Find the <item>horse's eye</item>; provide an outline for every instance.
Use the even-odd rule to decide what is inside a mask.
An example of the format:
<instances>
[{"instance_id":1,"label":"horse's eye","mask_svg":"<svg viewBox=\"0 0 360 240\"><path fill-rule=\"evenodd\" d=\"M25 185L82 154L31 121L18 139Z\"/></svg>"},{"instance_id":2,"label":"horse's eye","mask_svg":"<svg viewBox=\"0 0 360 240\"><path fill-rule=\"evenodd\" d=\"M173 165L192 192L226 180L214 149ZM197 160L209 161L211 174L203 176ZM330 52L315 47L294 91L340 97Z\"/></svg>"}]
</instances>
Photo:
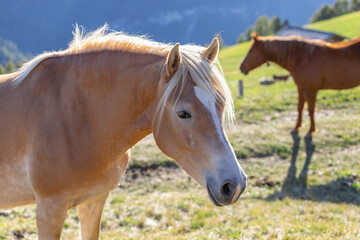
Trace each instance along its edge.
<instances>
[{"instance_id":1,"label":"horse's eye","mask_svg":"<svg viewBox=\"0 0 360 240\"><path fill-rule=\"evenodd\" d=\"M191 116L188 112L184 111L181 111L177 112L178 117L182 119L191 118Z\"/></svg>"}]
</instances>

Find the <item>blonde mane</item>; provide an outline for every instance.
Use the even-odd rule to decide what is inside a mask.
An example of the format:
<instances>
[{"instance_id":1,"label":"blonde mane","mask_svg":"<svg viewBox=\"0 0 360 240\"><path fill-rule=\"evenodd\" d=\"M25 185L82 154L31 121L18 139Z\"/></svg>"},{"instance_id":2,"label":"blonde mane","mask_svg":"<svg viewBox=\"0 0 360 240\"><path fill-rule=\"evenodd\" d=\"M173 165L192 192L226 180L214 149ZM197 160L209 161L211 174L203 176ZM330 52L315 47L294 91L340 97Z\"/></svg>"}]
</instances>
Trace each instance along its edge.
<instances>
[{"instance_id":1,"label":"blonde mane","mask_svg":"<svg viewBox=\"0 0 360 240\"><path fill-rule=\"evenodd\" d=\"M100 51L105 49L110 50L121 50L142 53L148 53L166 55L174 45L166 44L152 41L143 36L130 36L121 32L111 31L106 23L104 26L94 31L87 34L76 25L73 34L73 40L69 43L69 47L65 50L54 52L46 52L36 57L22 66L16 73L16 77L13 81L14 86L19 85L34 68L43 60L56 56L62 56L68 54L75 54L94 51ZM161 116L171 94L179 87L182 89L186 82L187 77L189 74L195 84L208 92L216 98L217 102L225 104L224 117L229 121L234 121L234 109L233 102L230 91L227 85L219 63L217 59L211 64L199 54L206 48L200 46L190 45L181 45L180 50L182 57L182 61L178 69L167 86L165 90L158 106L158 112Z\"/></svg>"},{"instance_id":2,"label":"blonde mane","mask_svg":"<svg viewBox=\"0 0 360 240\"><path fill-rule=\"evenodd\" d=\"M120 50L129 51L143 53L161 53L165 54L172 46L168 44L164 44L149 40L144 36L131 36L124 33L110 30L106 23L104 26L94 31L87 34L85 33L83 28L80 29L77 24L75 27L75 31L73 33L73 40L69 44L69 48L67 49L67 53L80 53L90 51L96 51L105 49L112 50Z\"/></svg>"},{"instance_id":3,"label":"blonde mane","mask_svg":"<svg viewBox=\"0 0 360 240\"><path fill-rule=\"evenodd\" d=\"M169 82L163 94L158 106L158 114L161 116L171 95L174 91L178 90L179 95L175 97L175 103L178 99L180 94L186 83L187 77L190 75L196 86L198 86L214 96L218 103L223 103L225 107L224 112L224 119L230 122L234 121L234 107L231 93L227 85L220 65L217 58L211 65L207 60L200 56L200 53L206 48L193 45L184 45L179 47L182 57L182 61L178 69Z\"/></svg>"}]
</instances>

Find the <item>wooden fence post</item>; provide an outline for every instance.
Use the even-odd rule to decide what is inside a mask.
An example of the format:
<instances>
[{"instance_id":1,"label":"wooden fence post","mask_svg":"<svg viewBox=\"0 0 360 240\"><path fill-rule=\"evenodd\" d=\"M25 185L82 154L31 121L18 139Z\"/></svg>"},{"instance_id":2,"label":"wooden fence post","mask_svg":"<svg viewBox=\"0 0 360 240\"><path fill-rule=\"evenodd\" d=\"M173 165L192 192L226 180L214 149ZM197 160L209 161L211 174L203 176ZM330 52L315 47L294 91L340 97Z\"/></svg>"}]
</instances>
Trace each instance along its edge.
<instances>
[{"instance_id":1,"label":"wooden fence post","mask_svg":"<svg viewBox=\"0 0 360 240\"><path fill-rule=\"evenodd\" d=\"M239 96L242 97L243 97L244 92L243 89L243 80L239 80L238 82Z\"/></svg>"}]
</instances>

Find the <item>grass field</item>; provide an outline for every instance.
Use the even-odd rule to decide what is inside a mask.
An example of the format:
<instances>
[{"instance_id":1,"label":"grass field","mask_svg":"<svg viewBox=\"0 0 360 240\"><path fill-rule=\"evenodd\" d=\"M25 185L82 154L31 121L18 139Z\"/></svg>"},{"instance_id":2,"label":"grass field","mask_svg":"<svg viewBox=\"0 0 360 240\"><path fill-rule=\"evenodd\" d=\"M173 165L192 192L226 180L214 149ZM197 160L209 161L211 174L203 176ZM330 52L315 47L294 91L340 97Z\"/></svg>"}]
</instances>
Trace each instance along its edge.
<instances>
[{"instance_id":1,"label":"grass field","mask_svg":"<svg viewBox=\"0 0 360 240\"><path fill-rule=\"evenodd\" d=\"M105 208L101 226L102 230L102 239L360 239L360 88L343 91L321 91L318 96L318 110L316 117L318 130L312 141L302 138L310 124L306 113L304 116L304 126L299 136L292 136L288 133L295 124L297 95L294 83L290 80L267 86L260 85L258 81L259 77L286 72L273 64L268 67L264 66L246 76L241 75L238 70L239 63L248 50L250 43L224 48L220 54L220 58L228 83L232 90L236 107L237 123L227 127L228 135L241 164L248 176L249 185L236 205L218 208L208 200L206 191L191 179L168 158L157 149L150 135L134 147L130 168L123 177L119 188L112 191ZM0 239L36 239L35 206L30 206L0 212ZM332 31L351 37L360 35L360 12L307 26ZM63 239L77 239L79 229L76 211L72 208L64 225ZM240 78L244 80L244 97L237 97L237 82ZM310 165L307 174L299 175L305 163Z\"/></svg>"}]
</instances>

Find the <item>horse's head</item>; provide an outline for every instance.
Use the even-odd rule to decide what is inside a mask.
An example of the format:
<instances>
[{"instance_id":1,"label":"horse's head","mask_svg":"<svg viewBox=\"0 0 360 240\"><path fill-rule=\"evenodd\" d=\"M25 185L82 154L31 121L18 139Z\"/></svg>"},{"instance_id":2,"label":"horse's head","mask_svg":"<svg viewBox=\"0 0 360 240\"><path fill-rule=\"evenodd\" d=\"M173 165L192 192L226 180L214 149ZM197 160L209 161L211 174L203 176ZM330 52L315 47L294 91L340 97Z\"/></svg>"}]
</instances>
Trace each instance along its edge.
<instances>
[{"instance_id":1,"label":"horse's head","mask_svg":"<svg viewBox=\"0 0 360 240\"><path fill-rule=\"evenodd\" d=\"M233 113L232 99L220 69L212 65L217 56L219 47L218 39L214 39L211 45L200 53L190 52L185 49L195 46L184 46L184 51L180 52L178 44L170 51L163 69L161 80L163 84L163 89L159 95L159 107L153 119L153 131L156 142L163 152L176 160L179 165L198 182L207 189L210 198L218 207L236 202L246 186L246 176L239 164L232 148L224 132L222 122L225 112L229 111Z\"/></svg>"},{"instance_id":2,"label":"horse's head","mask_svg":"<svg viewBox=\"0 0 360 240\"><path fill-rule=\"evenodd\" d=\"M254 31L251 35L252 39L253 39L253 43L247 55L242 62L240 66L240 71L245 75L252 70L257 67L261 65L267 61L266 56L264 49L264 45L262 40L261 42L260 36L255 32Z\"/></svg>"}]
</instances>

